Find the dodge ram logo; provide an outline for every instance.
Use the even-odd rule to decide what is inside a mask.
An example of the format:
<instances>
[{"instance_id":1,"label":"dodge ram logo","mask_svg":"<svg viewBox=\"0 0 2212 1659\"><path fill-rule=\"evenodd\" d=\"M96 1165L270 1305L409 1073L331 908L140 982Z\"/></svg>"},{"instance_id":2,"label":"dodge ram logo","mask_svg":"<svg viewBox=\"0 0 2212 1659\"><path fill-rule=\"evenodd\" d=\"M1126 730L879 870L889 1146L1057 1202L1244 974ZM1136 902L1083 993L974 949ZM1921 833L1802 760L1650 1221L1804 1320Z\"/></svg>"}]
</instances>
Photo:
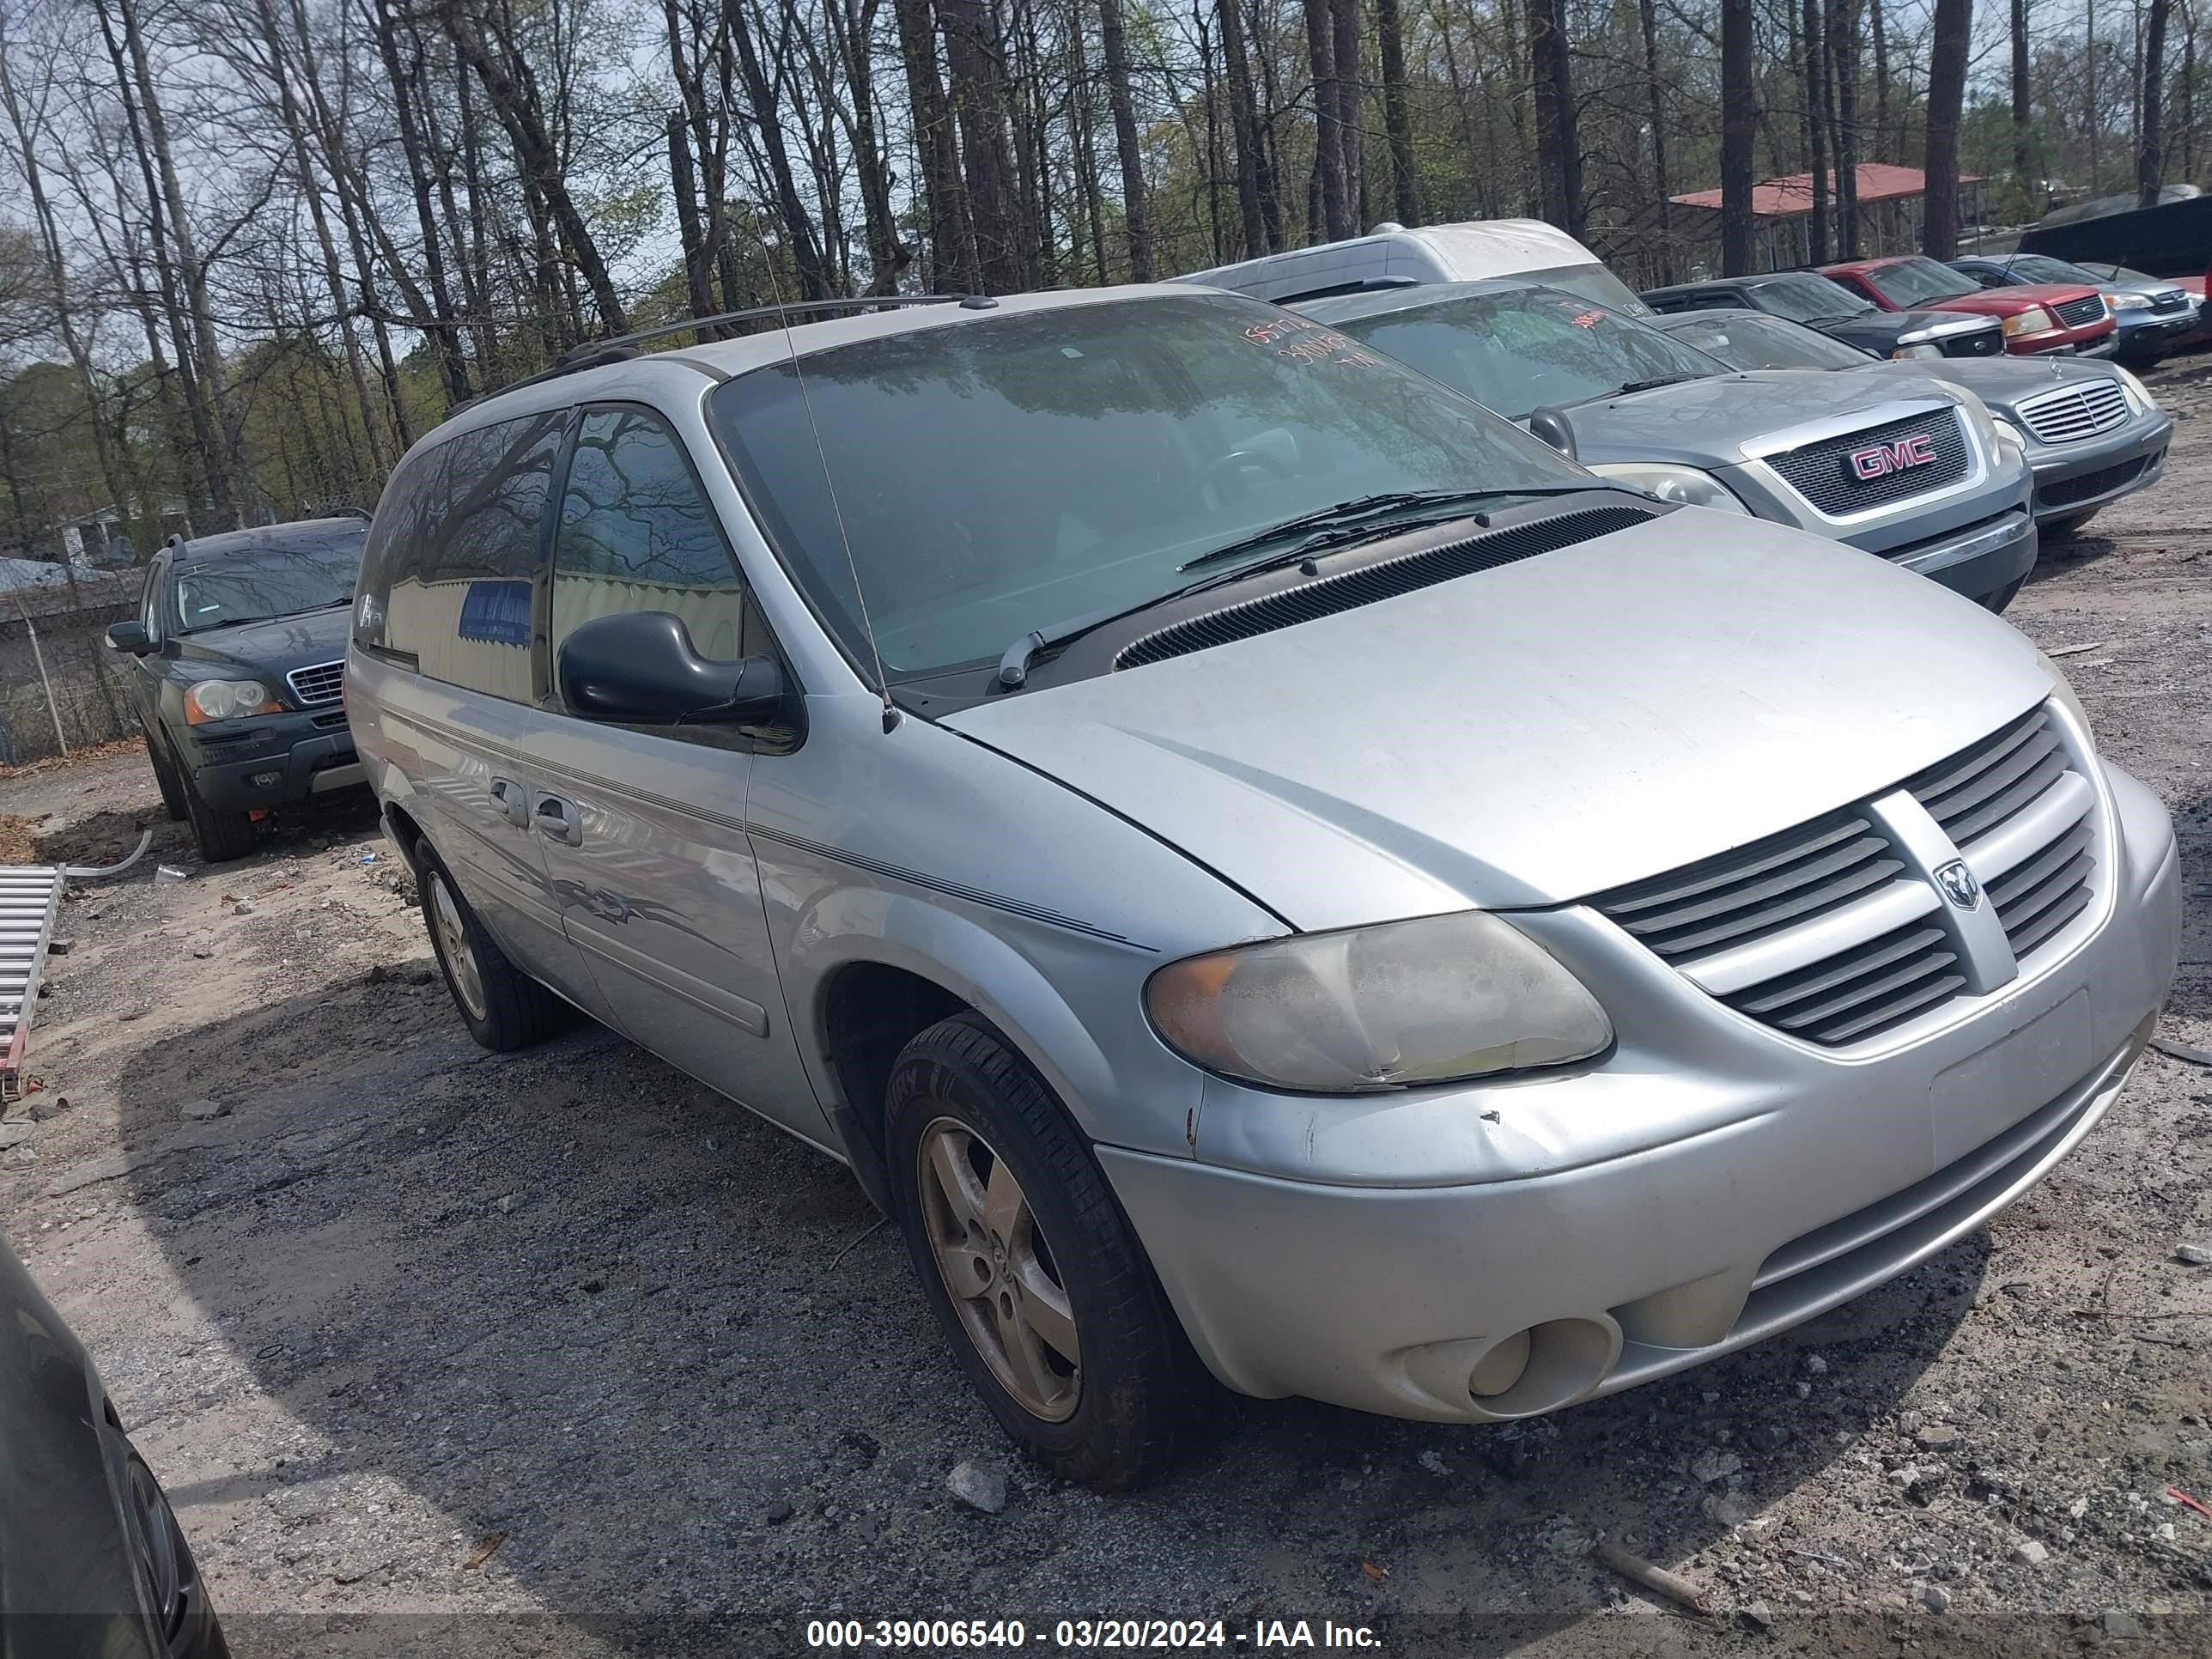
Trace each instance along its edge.
<instances>
[{"instance_id":1,"label":"dodge ram logo","mask_svg":"<svg viewBox=\"0 0 2212 1659\"><path fill-rule=\"evenodd\" d=\"M1931 437L1924 434L1917 434L1851 452L1847 458L1856 478L1869 482L1884 476L1934 462L1937 459Z\"/></svg>"},{"instance_id":2,"label":"dodge ram logo","mask_svg":"<svg viewBox=\"0 0 2212 1659\"><path fill-rule=\"evenodd\" d=\"M1932 872L1935 880L1946 896L1954 905L1961 909L1971 910L1978 905L1982 895L1982 889L1974 873L1963 860L1954 860Z\"/></svg>"}]
</instances>

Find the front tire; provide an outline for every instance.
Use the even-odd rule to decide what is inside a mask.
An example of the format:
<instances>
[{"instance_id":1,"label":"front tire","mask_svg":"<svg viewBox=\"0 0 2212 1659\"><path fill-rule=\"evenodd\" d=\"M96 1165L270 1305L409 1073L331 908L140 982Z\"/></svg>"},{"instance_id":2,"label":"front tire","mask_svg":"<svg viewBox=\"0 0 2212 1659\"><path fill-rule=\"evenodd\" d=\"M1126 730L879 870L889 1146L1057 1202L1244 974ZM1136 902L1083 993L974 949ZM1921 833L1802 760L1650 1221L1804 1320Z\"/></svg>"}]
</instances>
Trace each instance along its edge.
<instances>
[{"instance_id":1,"label":"front tire","mask_svg":"<svg viewBox=\"0 0 2212 1659\"><path fill-rule=\"evenodd\" d=\"M422 909L434 951L455 1006L476 1042L489 1051L511 1052L535 1045L567 1028L574 1021L571 1007L548 988L514 966L474 914L437 854L426 845L418 851L417 869Z\"/></svg>"},{"instance_id":2,"label":"front tire","mask_svg":"<svg viewBox=\"0 0 2212 1659\"><path fill-rule=\"evenodd\" d=\"M166 813L171 821L182 821L188 816L185 787L172 764L165 758L162 745L149 731L144 737L151 769L155 775Z\"/></svg>"},{"instance_id":3,"label":"front tire","mask_svg":"<svg viewBox=\"0 0 2212 1659\"><path fill-rule=\"evenodd\" d=\"M1010 1437L1054 1474L1104 1491L1129 1491L1157 1479L1174 1463L1200 1426L1217 1386L1204 1373L1094 1158L1064 1109L1028 1061L979 1015L965 1012L926 1030L901 1053L887 1084L887 1139L896 1206L918 1275L969 1378Z\"/></svg>"},{"instance_id":4,"label":"front tire","mask_svg":"<svg viewBox=\"0 0 2212 1659\"><path fill-rule=\"evenodd\" d=\"M210 805L189 780L179 780L179 788L184 796L187 817L204 859L210 863L232 861L252 853L258 839L253 822L246 811L219 810Z\"/></svg>"},{"instance_id":5,"label":"front tire","mask_svg":"<svg viewBox=\"0 0 2212 1659\"><path fill-rule=\"evenodd\" d=\"M2100 507L2047 522L2040 526L2039 533L2045 539L2067 539L2074 536L2101 511Z\"/></svg>"}]
</instances>

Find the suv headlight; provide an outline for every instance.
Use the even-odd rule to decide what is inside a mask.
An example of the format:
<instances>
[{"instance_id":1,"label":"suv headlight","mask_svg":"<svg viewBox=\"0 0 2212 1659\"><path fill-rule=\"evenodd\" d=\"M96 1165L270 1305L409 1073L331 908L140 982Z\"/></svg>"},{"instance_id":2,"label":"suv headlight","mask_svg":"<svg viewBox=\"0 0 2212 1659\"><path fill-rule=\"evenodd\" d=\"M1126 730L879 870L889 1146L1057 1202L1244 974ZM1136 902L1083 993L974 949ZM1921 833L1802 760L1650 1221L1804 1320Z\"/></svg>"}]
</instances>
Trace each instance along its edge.
<instances>
[{"instance_id":1,"label":"suv headlight","mask_svg":"<svg viewBox=\"0 0 2212 1659\"><path fill-rule=\"evenodd\" d=\"M2106 293L2103 295L2109 307L2114 311L2149 309L2152 302L2148 295L2139 293L2114 291Z\"/></svg>"},{"instance_id":2,"label":"suv headlight","mask_svg":"<svg viewBox=\"0 0 2212 1659\"><path fill-rule=\"evenodd\" d=\"M1990 425L1998 447L2002 448L2008 447L2017 455L2024 457L2027 441L2022 432L2010 420L1991 414Z\"/></svg>"},{"instance_id":3,"label":"suv headlight","mask_svg":"<svg viewBox=\"0 0 2212 1659\"><path fill-rule=\"evenodd\" d=\"M1890 355L1893 360L1939 359L1943 356L1941 346L1931 342L1924 336L1904 337Z\"/></svg>"},{"instance_id":4,"label":"suv headlight","mask_svg":"<svg viewBox=\"0 0 2212 1659\"><path fill-rule=\"evenodd\" d=\"M2110 365L2121 381L2124 395L2132 412L2139 416L2154 412L2158 407L2148 388L2136 374L2123 367Z\"/></svg>"},{"instance_id":5,"label":"suv headlight","mask_svg":"<svg viewBox=\"0 0 2212 1659\"><path fill-rule=\"evenodd\" d=\"M2051 312L2039 306L2003 318L2001 325L2002 333L2008 337L2056 330L2057 325Z\"/></svg>"},{"instance_id":6,"label":"suv headlight","mask_svg":"<svg viewBox=\"0 0 2212 1659\"><path fill-rule=\"evenodd\" d=\"M1179 1054L1211 1071L1267 1087L1328 1095L1377 1092L1563 1063L1599 1054L1613 1041L1610 1023L1589 992L1546 951L1505 921L1482 912L1462 912L1333 933L1297 935L1188 957L1158 969L1145 986L1146 1008L1159 1035Z\"/></svg>"},{"instance_id":7,"label":"suv headlight","mask_svg":"<svg viewBox=\"0 0 2212 1659\"><path fill-rule=\"evenodd\" d=\"M1589 471L1642 490L1662 501L1748 514L1750 509L1719 480L1702 470L1685 465L1644 463L1600 464L1589 465Z\"/></svg>"},{"instance_id":8,"label":"suv headlight","mask_svg":"<svg viewBox=\"0 0 2212 1659\"><path fill-rule=\"evenodd\" d=\"M283 707L258 680L208 679L195 683L185 689L183 700L187 723L195 725L255 714L282 712Z\"/></svg>"}]
</instances>

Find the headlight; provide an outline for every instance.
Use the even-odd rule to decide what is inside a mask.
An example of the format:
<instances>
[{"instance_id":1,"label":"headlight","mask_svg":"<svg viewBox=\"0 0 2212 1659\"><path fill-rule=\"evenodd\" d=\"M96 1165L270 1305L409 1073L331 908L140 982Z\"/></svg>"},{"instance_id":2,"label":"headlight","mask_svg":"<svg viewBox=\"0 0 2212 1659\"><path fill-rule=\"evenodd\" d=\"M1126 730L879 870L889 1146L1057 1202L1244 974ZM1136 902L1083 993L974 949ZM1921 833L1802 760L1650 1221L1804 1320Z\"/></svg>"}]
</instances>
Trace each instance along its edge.
<instances>
[{"instance_id":1,"label":"headlight","mask_svg":"<svg viewBox=\"0 0 2212 1659\"><path fill-rule=\"evenodd\" d=\"M2092 730L2086 709L2059 665L2039 648L2035 654L2039 664L2052 678L2054 685L2051 696L2065 708L2085 733Z\"/></svg>"},{"instance_id":2,"label":"headlight","mask_svg":"<svg viewBox=\"0 0 2212 1659\"><path fill-rule=\"evenodd\" d=\"M1613 1039L1609 1022L1589 992L1544 950L1507 922L1482 912L1462 912L1335 933L1299 935L1186 958L1158 969L1145 987L1147 1009L1159 1034L1179 1054L1209 1070L1263 1086L1327 1094L1365 1094L1580 1060L1602 1051Z\"/></svg>"},{"instance_id":3,"label":"headlight","mask_svg":"<svg viewBox=\"0 0 2212 1659\"><path fill-rule=\"evenodd\" d=\"M1590 464L1589 471L1629 485L1663 501L1748 514L1750 509L1723 484L1706 471L1684 465L1642 463Z\"/></svg>"},{"instance_id":4,"label":"headlight","mask_svg":"<svg viewBox=\"0 0 2212 1659\"><path fill-rule=\"evenodd\" d=\"M2026 311L2003 318L2001 325L2002 333L2008 337L2051 331L2058 326L2051 313L2043 307L2033 307Z\"/></svg>"},{"instance_id":5,"label":"headlight","mask_svg":"<svg viewBox=\"0 0 2212 1659\"><path fill-rule=\"evenodd\" d=\"M2138 416L2153 412L2158 406L2151 394L2138 376L2124 368L2112 364L2112 370L2121 380L2124 395L2132 411Z\"/></svg>"},{"instance_id":6,"label":"headlight","mask_svg":"<svg viewBox=\"0 0 2212 1659\"><path fill-rule=\"evenodd\" d=\"M2115 311L2149 309L2152 302L2149 296L2140 293L2126 292L2108 292L2103 295L2109 307Z\"/></svg>"},{"instance_id":7,"label":"headlight","mask_svg":"<svg viewBox=\"0 0 2212 1659\"><path fill-rule=\"evenodd\" d=\"M2027 444L2026 438L2020 429L2008 420L1993 414L1990 418L1991 428L2000 447L2009 447L2024 456Z\"/></svg>"},{"instance_id":8,"label":"headlight","mask_svg":"<svg viewBox=\"0 0 2212 1659\"><path fill-rule=\"evenodd\" d=\"M1908 344L1899 344L1891 354L1893 360L1921 359L1940 359L1943 355L1940 347L1934 343L1923 342Z\"/></svg>"},{"instance_id":9,"label":"headlight","mask_svg":"<svg viewBox=\"0 0 2212 1659\"><path fill-rule=\"evenodd\" d=\"M283 705L276 701L259 680L210 679L199 681L186 688L183 700L187 722L194 725L259 714L282 712Z\"/></svg>"}]
</instances>

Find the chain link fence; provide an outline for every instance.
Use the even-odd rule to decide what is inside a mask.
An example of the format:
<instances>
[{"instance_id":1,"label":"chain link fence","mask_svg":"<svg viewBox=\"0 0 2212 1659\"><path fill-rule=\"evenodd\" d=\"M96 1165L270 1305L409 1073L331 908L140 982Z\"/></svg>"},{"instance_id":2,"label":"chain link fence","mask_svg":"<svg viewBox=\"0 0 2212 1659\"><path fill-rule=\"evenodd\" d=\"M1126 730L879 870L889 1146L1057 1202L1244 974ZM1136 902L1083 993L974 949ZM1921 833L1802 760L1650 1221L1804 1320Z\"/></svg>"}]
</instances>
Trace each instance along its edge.
<instances>
[{"instance_id":1,"label":"chain link fence","mask_svg":"<svg viewBox=\"0 0 2212 1659\"><path fill-rule=\"evenodd\" d=\"M138 573L88 574L69 587L19 589L0 593L0 765L19 764L73 749L134 734L139 730L128 694L132 661L106 648L106 626L135 614Z\"/></svg>"}]
</instances>

